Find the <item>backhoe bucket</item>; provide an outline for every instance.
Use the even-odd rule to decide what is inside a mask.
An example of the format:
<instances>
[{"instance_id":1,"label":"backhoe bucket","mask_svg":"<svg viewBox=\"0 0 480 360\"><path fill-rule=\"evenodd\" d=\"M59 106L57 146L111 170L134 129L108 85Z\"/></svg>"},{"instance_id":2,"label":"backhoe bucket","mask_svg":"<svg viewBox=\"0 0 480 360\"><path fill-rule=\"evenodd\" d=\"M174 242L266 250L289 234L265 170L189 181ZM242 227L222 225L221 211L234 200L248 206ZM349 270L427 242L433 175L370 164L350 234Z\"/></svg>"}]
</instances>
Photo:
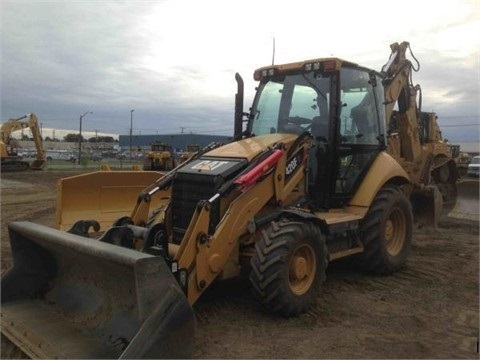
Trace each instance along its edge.
<instances>
[{"instance_id":1,"label":"backhoe bucket","mask_svg":"<svg viewBox=\"0 0 480 360\"><path fill-rule=\"evenodd\" d=\"M417 223L436 228L439 220L441 218L444 206L442 196L437 187L433 186L427 186L424 190L413 193L410 198L413 210L414 218L415 222Z\"/></svg>"},{"instance_id":2,"label":"backhoe bucket","mask_svg":"<svg viewBox=\"0 0 480 360\"><path fill-rule=\"evenodd\" d=\"M8 224L14 265L1 279L1 305L2 358L9 357L8 348L21 352L31 358L186 358L191 357L195 323L193 311L164 259L107 243L75 235L28 222L15 222Z\"/></svg>"},{"instance_id":3,"label":"backhoe bucket","mask_svg":"<svg viewBox=\"0 0 480 360\"><path fill-rule=\"evenodd\" d=\"M38 159L34 160L30 166L31 169L36 170L41 170L45 167L46 161L47 160L43 160Z\"/></svg>"},{"instance_id":4,"label":"backhoe bucket","mask_svg":"<svg viewBox=\"0 0 480 360\"><path fill-rule=\"evenodd\" d=\"M466 180L458 183L457 188L458 194L457 201L453 209L449 215L451 217L479 221L479 182L475 180Z\"/></svg>"},{"instance_id":5,"label":"backhoe bucket","mask_svg":"<svg viewBox=\"0 0 480 360\"><path fill-rule=\"evenodd\" d=\"M160 172L126 171L99 171L66 178L59 180L57 187L57 198L56 217L57 227L62 230L69 230L78 220L89 220L93 219L99 222L101 231L109 228L118 218L130 215L136 204L137 198L142 190L164 175Z\"/></svg>"}]
</instances>

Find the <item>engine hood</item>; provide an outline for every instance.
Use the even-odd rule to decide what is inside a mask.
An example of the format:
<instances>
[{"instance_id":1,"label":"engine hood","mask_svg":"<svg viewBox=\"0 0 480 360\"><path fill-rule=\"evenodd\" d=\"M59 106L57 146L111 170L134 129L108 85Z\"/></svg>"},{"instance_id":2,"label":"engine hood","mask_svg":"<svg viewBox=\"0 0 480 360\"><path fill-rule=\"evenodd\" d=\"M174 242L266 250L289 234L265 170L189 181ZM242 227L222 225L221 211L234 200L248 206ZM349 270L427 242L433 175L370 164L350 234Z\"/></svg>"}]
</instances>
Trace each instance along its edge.
<instances>
[{"instance_id":1,"label":"engine hood","mask_svg":"<svg viewBox=\"0 0 480 360\"><path fill-rule=\"evenodd\" d=\"M280 142L286 144L288 148L292 142L299 136L296 135L275 133L277 134L271 134L258 136L236 141L215 149L202 156L228 158L241 158L245 159L249 162L256 156L266 148Z\"/></svg>"}]
</instances>

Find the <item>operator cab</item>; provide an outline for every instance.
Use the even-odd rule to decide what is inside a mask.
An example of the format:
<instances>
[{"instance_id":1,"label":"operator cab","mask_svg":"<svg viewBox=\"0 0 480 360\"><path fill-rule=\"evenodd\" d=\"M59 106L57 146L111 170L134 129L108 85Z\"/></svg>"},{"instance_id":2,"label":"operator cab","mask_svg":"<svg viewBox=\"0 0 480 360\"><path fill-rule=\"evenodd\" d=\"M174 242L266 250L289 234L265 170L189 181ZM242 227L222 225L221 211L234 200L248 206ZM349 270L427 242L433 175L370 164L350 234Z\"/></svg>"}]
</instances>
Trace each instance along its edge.
<instances>
[{"instance_id":1,"label":"operator cab","mask_svg":"<svg viewBox=\"0 0 480 360\"><path fill-rule=\"evenodd\" d=\"M384 103L384 92L380 74L354 64L337 59L319 59L314 61L262 68L255 72L255 79L260 81L250 114L247 132L253 136L275 133L301 134L308 131L313 139L310 153L308 181L309 193L313 206L319 209L342 206L352 197L377 154L385 148Z\"/></svg>"}]
</instances>

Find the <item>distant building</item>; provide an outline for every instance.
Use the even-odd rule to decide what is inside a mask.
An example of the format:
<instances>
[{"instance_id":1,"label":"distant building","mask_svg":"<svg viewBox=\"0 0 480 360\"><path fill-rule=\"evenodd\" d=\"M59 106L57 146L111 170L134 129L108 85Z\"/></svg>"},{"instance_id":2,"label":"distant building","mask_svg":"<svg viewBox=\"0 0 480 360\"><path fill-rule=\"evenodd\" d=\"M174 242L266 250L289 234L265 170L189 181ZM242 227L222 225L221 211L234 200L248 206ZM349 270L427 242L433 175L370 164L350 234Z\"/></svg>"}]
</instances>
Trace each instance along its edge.
<instances>
[{"instance_id":1,"label":"distant building","mask_svg":"<svg viewBox=\"0 0 480 360\"><path fill-rule=\"evenodd\" d=\"M198 144L203 147L213 142L228 143L232 141L233 137L231 136L212 135L194 134L164 134L160 135L132 135L132 151L139 151L148 150L153 142L159 141L170 145L175 152L183 152L187 144ZM130 135L119 135L119 144L122 151L130 151Z\"/></svg>"}]
</instances>

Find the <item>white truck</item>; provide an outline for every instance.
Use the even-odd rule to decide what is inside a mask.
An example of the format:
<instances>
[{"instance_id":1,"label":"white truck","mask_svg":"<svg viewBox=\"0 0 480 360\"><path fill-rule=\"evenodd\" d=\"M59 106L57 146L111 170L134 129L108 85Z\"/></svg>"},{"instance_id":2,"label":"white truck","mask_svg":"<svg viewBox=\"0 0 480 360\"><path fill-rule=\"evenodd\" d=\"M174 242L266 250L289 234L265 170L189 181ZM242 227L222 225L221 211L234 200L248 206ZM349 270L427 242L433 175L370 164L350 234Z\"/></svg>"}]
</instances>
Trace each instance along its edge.
<instances>
[{"instance_id":1,"label":"white truck","mask_svg":"<svg viewBox=\"0 0 480 360\"><path fill-rule=\"evenodd\" d=\"M46 150L46 158L48 161L55 160L61 160L74 161L76 160L76 156L71 152L67 150Z\"/></svg>"}]
</instances>

